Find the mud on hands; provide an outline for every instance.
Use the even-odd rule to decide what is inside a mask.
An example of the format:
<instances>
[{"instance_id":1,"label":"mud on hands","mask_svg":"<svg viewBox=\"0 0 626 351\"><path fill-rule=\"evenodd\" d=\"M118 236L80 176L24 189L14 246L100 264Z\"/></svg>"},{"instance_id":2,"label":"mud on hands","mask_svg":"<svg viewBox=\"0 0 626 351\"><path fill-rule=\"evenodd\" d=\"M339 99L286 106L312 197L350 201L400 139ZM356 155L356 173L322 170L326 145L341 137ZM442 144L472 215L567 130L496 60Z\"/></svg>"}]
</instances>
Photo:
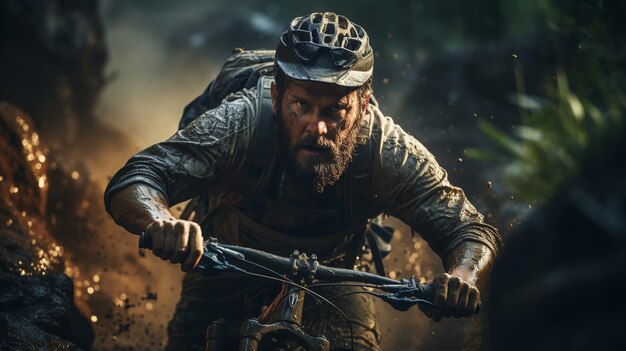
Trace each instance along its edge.
<instances>
[{"instance_id":1,"label":"mud on hands","mask_svg":"<svg viewBox=\"0 0 626 351\"><path fill-rule=\"evenodd\" d=\"M167 219L154 221L146 227L145 233L150 237L152 253L164 260L168 260L172 263L181 264L181 269L186 272L197 266L201 259L204 251L202 233L200 226L194 222L177 219Z\"/></svg>"}]
</instances>

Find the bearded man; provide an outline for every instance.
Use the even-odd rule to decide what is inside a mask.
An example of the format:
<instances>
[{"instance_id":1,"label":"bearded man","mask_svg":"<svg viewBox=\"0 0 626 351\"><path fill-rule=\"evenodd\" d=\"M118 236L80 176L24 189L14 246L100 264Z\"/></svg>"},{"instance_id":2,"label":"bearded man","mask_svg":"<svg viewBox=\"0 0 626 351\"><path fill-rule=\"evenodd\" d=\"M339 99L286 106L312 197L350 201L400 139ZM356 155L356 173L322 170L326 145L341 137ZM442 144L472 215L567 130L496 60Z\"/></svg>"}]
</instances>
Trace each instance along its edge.
<instances>
[{"instance_id":1,"label":"bearded man","mask_svg":"<svg viewBox=\"0 0 626 351\"><path fill-rule=\"evenodd\" d=\"M383 213L400 218L422 236L442 259L447 272L436 276L432 283L435 289L434 307L422 307L426 315L436 320L451 316L468 316L476 312L480 297L478 288L500 246L500 237L496 229L482 222L483 218L467 200L462 190L451 185L445 172L423 145L382 114L373 100L371 89L374 55L365 30L345 17L331 13L314 13L293 20L279 41L275 54L273 82L262 77L257 89L245 89L228 96L216 107L207 111L169 139L145 149L130 159L111 181L105 195L106 208L117 222L135 235L144 232L152 237L154 255L180 265L186 273L181 298L169 327L168 350L202 349L204 332L210 321L222 319L236 328L241 321L258 313L272 288L264 281L226 275L208 278L193 270L201 258L204 237L215 236L222 242L250 247L285 256L296 250L317 254L323 264L353 268L369 220ZM352 322L352 332L335 310L326 309L323 320L308 315L312 330L322 330L335 350L350 349L352 334L356 350L380 350L380 335L371 297L365 294L352 294L336 301ZM199 196L205 200L208 208L201 223L175 218L168 209L171 205ZM359 288L344 287L321 290L322 295L332 296ZM263 114L263 98L271 102L269 117Z\"/></svg>"}]
</instances>

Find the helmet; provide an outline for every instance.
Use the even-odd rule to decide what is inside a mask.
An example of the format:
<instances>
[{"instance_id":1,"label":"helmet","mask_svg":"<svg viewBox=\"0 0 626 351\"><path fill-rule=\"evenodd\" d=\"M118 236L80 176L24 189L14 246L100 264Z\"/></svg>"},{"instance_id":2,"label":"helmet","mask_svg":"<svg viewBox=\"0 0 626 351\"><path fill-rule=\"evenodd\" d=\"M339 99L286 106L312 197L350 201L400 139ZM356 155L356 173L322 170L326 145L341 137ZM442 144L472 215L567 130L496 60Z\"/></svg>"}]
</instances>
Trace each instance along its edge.
<instances>
[{"instance_id":1,"label":"helmet","mask_svg":"<svg viewBox=\"0 0 626 351\"><path fill-rule=\"evenodd\" d=\"M373 51L369 43L369 37L362 27L350 21L346 17L329 12L323 13L313 13L307 16L295 18L291 23L288 30L282 34L277 47L275 59L276 63L285 74L293 79L323 82L349 87L357 87L362 85L372 76L373 68Z\"/></svg>"}]
</instances>

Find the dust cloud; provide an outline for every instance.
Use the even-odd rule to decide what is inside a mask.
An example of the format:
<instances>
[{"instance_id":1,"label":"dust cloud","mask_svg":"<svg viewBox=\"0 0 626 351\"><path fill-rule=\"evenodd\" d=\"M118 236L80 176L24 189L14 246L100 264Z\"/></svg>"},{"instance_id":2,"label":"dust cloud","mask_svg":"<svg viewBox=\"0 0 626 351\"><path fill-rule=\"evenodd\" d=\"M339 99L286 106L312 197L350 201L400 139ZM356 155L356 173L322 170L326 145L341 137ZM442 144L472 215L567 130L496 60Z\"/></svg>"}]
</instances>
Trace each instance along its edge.
<instances>
[{"instance_id":1,"label":"dust cloud","mask_svg":"<svg viewBox=\"0 0 626 351\"><path fill-rule=\"evenodd\" d=\"M208 58L193 57L184 52L175 52L168 48L166 38L173 24L193 17L199 12L187 10L150 15L131 8L120 10L119 6L103 3L102 10L110 56L108 67L109 81L94 114L102 122L126 134L130 142L126 145L112 145L98 152L96 159L87 161L90 177L103 193L109 178L136 152L175 133L183 107L201 91L220 67ZM88 219L93 223L94 237L90 242L102 254L94 261L85 258L84 245L67 272L74 277L77 299L93 324L96 335L94 350L151 350L163 348L166 340L166 327L179 296L182 274L178 266L160 260L149 252L141 253L137 248L137 237L126 232L115 224L109 216L105 214L100 197L95 207L102 211L102 217ZM181 211L179 206L173 211Z\"/></svg>"},{"instance_id":2,"label":"dust cloud","mask_svg":"<svg viewBox=\"0 0 626 351\"><path fill-rule=\"evenodd\" d=\"M185 47L174 49L168 40L179 23L198 21L198 16L205 11L210 11L210 7L206 4L204 9L198 9L194 11L184 7L178 10L171 9L165 13L145 13L145 9L129 9L121 13L113 13L104 9L103 19L106 30L110 56L108 68L112 79L104 92L96 113L102 121L128 134L140 149L168 137L175 131L184 106L203 91L207 84L217 73L221 64L210 57L201 57ZM221 53L218 57L223 57L229 53ZM190 34L189 41L193 40Z\"/></svg>"}]
</instances>

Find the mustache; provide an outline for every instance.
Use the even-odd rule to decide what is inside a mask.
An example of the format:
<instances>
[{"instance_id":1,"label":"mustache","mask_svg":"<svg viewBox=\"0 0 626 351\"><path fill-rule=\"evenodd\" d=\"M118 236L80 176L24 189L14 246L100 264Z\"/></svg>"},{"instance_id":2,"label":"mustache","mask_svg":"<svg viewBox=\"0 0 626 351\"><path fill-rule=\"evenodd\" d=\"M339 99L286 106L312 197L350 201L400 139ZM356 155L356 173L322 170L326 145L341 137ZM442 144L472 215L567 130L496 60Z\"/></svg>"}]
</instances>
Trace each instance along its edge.
<instances>
[{"instance_id":1,"label":"mustache","mask_svg":"<svg viewBox=\"0 0 626 351\"><path fill-rule=\"evenodd\" d=\"M294 146L295 148L310 147L314 147L324 149L328 151L337 151L337 144L333 141L322 136L307 135L297 142Z\"/></svg>"}]
</instances>

